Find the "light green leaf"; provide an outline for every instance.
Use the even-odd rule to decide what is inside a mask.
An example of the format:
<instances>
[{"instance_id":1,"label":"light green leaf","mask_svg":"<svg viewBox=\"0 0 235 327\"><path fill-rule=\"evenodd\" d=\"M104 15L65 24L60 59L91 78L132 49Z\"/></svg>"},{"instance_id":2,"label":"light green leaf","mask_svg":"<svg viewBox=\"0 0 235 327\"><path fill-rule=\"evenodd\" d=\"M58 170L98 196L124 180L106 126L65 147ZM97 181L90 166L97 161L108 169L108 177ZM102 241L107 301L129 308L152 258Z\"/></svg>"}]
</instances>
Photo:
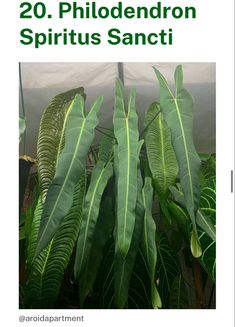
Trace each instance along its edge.
<instances>
[{"instance_id":1,"label":"light green leaf","mask_svg":"<svg viewBox=\"0 0 235 327\"><path fill-rule=\"evenodd\" d=\"M171 134L170 130L163 117L163 115L160 111L160 105L155 102L150 105L148 110L145 115L145 122L144 120L145 127L148 126L145 135L145 141L149 165L152 175L158 196L165 201L167 196L168 196L169 190L168 191L169 186L174 185L178 171L178 167L174 151L172 145Z\"/></svg>"},{"instance_id":2,"label":"light green leaf","mask_svg":"<svg viewBox=\"0 0 235 327\"><path fill-rule=\"evenodd\" d=\"M156 225L153 219L152 214L152 209L153 189L151 183L151 178L146 177L144 186L142 191L143 201L145 212L144 216L143 233L142 246L143 252L147 262L149 272L149 276L151 281L151 300L153 308L160 308L162 304L161 303L161 299L158 292L156 284L156 276L155 271L157 260L156 238Z\"/></svg>"},{"instance_id":3,"label":"light green leaf","mask_svg":"<svg viewBox=\"0 0 235 327\"><path fill-rule=\"evenodd\" d=\"M215 241L216 239L216 232L215 227L212 222L210 218L205 215L202 209L199 209L197 213L196 220L197 223L202 229L204 231L209 235L212 240Z\"/></svg>"},{"instance_id":4,"label":"light green leaf","mask_svg":"<svg viewBox=\"0 0 235 327\"><path fill-rule=\"evenodd\" d=\"M31 230L29 234L29 240L27 250L27 264L29 267L32 263L36 248L37 242L38 232L41 218L43 207L42 200L41 196L39 196L35 210L33 216L33 218L31 226Z\"/></svg>"},{"instance_id":5,"label":"light green leaf","mask_svg":"<svg viewBox=\"0 0 235 327\"><path fill-rule=\"evenodd\" d=\"M69 112L66 124L65 135L65 145L58 159L54 178L48 190L44 206L39 232L37 248L35 254L36 257L50 241L61 224L64 218L71 208L75 186L85 167L85 159L90 146L94 137L94 130L98 122L97 114L100 108L103 98L99 96L93 104L90 111L85 118L84 105L84 100L81 95L77 95L71 104L70 112Z\"/></svg>"},{"instance_id":6,"label":"light green leaf","mask_svg":"<svg viewBox=\"0 0 235 327\"><path fill-rule=\"evenodd\" d=\"M195 149L192 130L193 130L193 100L191 94L186 89L182 88L183 79L182 66L177 66L175 73L176 93L174 96L165 79L157 69L154 69L160 85L160 104L163 115L171 131L173 146L175 152L179 167L180 182L182 186L187 210L190 216L192 223L194 232L193 241L197 238L196 219L196 213L199 207L200 195L199 174L201 161ZM192 249L197 251L192 254L198 255L201 249L192 247ZM200 246L198 238L196 243Z\"/></svg>"},{"instance_id":7,"label":"light green leaf","mask_svg":"<svg viewBox=\"0 0 235 327\"><path fill-rule=\"evenodd\" d=\"M199 239L195 232L195 230L192 230L190 244L190 248L192 253L195 258L199 258L202 254L202 250Z\"/></svg>"},{"instance_id":8,"label":"light green leaf","mask_svg":"<svg viewBox=\"0 0 235 327\"><path fill-rule=\"evenodd\" d=\"M39 198L32 224L32 230L29 238L28 255L28 268L29 274L27 288L27 300L32 308L54 308L57 299L59 294L61 282L64 275L64 272L68 264L75 245L79 230L82 214L82 206L85 193L85 172L80 178L75 188L72 206L69 212L66 216L60 227L50 242L36 258L32 261L36 249L37 239L42 211L42 206L41 199Z\"/></svg>"},{"instance_id":9,"label":"light green leaf","mask_svg":"<svg viewBox=\"0 0 235 327\"><path fill-rule=\"evenodd\" d=\"M45 110L42 116L40 123L39 133L37 145L37 158L39 181L40 187L42 194L42 202L44 203L47 192L50 184L54 176L57 159L59 148L63 134L63 129L65 116L68 110L69 106L71 102L74 98L76 94L81 94L85 99L84 88L77 88L58 95L54 97L52 101Z\"/></svg>"},{"instance_id":10,"label":"light green leaf","mask_svg":"<svg viewBox=\"0 0 235 327\"><path fill-rule=\"evenodd\" d=\"M110 162L106 164L100 160L93 169L90 184L86 195L84 204L83 209L82 221L79 235L77 243L76 256L74 269L75 271L75 277L78 278L81 272L82 273L88 262L91 248L95 231L97 220L99 213L100 204L103 192L109 180L113 173L112 163Z\"/></svg>"},{"instance_id":11,"label":"light green leaf","mask_svg":"<svg viewBox=\"0 0 235 327\"><path fill-rule=\"evenodd\" d=\"M138 121L135 106L135 94L134 89L130 92L127 109L125 108L124 91L121 80L116 80L115 97L115 106L113 122L114 128L114 134L117 140L118 146L117 150L119 170L118 168L117 201L117 243L123 257L125 258L129 250L135 223L135 213L137 193L137 183L138 141L139 136L138 129Z\"/></svg>"}]
</instances>

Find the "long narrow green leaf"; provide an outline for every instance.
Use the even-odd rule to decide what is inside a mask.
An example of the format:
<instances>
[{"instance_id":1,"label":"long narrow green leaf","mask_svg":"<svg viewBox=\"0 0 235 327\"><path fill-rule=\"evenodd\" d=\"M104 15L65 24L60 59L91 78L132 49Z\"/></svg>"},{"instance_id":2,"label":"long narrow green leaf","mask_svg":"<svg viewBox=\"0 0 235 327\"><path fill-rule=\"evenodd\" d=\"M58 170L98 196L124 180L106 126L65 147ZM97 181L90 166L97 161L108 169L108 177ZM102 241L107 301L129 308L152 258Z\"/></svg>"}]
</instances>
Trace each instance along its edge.
<instances>
[{"instance_id":1,"label":"long narrow green leaf","mask_svg":"<svg viewBox=\"0 0 235 327\"><path fill-rule=\"evenodd\" d=\"M33 218L31 226L31 230L29 234L29 240L27 250L27 265L30 266L33 260L34 255L35 253L37 242L38 233L41 217L43 209L42 199L40 195L33 215Z\"/></svg>"},{"instance_id":2,"label":"long narrow green leaf","mask_svg":"<svg viewBox=\"0 0 235 327\"><path fill-rule=\"evenodd\" d=\"M82 88L77 88L64 93L62 93L54 97L52 101L45 110L41 118L38 138L37 147L37 155L38 171L40 188L42 193L42 202L44 203L47 191L52 180L54 176L57 157L60 142L64 123L64 118L68 109L69 105L74 98L76 94L81 94L85 100L84 88L80 87Z\"/></svg>"},{"instance_id":3,"label":"long narrow green leaf","mask_svg":"<svg viewBox=\"0 0 235 327\"><path fill-rule=\"evenodd\" d=\"M71 256L80 225L82 206L85 188L85 175L84 173L75 187L72 206L65 218L61 226L53 238L48 245L32 263L35 252L42 210L42 202L40 197L34 216L29 239L27 265L28 263L29 276L27 288L27 297L29 302L29 306L35 308L49 308L53 307L59 292L62 277ZM46 168L45 164L47 159L50 172L46 175L44 169L39 169L39 178L41 178L41 194L46 195L49 185L53 178L55 171L55 167L58 162L59 155L63 149L64 145L64 134L68 116L72 106L64 108L74 95L74 91L81 89L76 89L60 95L55 98L50 106L46 109L41 122L39 141L40 145L38 149L39 155L45 154L45 159L42 155L41 162L41 168ZM55 135L60 135L60 139L55 139L54 146L50 153L47 153L48 145L46 141L47 134L50 135L50 125L46 121L51 121L54 117L58 121L55 125ZM52 151L57 149L57 153Z\"/></svg>"},{"instance_id":4,"label":"long narrow green leaf","mask_svg":"<svg viewBox=\"0 0 235 327\"><path fill-rule=\"evenodd\" d=\"M155 102L150 105L145 115L145 119L144 123L148 128L145 134L145 141L149 165L154 181L154 185L159 196L165 200L169 192L169 186L174 185L176 177L178 173L178 167L174 151L172 146L171 135L170 129L163 118L163 115L160 111L160 105Z\"/></svg>"},{"instance_id":5,"label":"long narrow green leaf","mask_svg":"<svg viewBox=\"0 0 235 327\"><path fill-rule=\"evenodd\" d=\"M113 230L114 224L114 218L112 204L112 197L106 196L102 201L94 235L92 240L92 244L89 259L86 268L80 275L79 280L79 294L81 306L83 306L84 301L87 296L91 291L98 274L99 269L103 258L107 253L104 253L104 248Z\"/></svg>"},{"instance_id":6,"label":"long narrow green leaf","mask_svg":"<svg viewBox=\"0 0 235 327\"><path fill-rule=\"evenodd\" d=\"M117 190L117 240L122 256L125 258L129 250L135 223L135 213L137 193L137 184L138 140L139 136L138 129L138 120L135 105L135 94L134 90L131 91L129 97L127 110L125 109L124 94L123 86L120 80L116 80L115 97L115 108L113 121L114 129L114 133L117 140L118 146L117 150L118 158L119 172Z\"/></svg>"},{"instance_id":7,"label":"long narrow green leaf","mask_svg":"<svg viewBox=\"0 0 235 327\"><path fill-rule=\"evenodd\" d=\"M38 242L35 256L37 256L53 237L71 207L73 199L74 188L85 167L85 158L94 137L94 129L98 123L97 114L100 108L103 98L99 96L92 106L89 114L85 118L84 107L84 100L81 95L76 96L71 105L71 109L67 119L67 125L65 131L65 145L58 159L55 176L48 190L45 202L39 231Z\"/></svg>"},{"instance_id":8,"label":"long narrow green leaf","mask_svg":"<svg viewBox=\"0 0 235 327\"><path fill-rule=\"evenodd\" d=\"M74 268L75 272L75 277L78 278L81 272L82 273L88 262L94 234L99 213L100 204L103 192L107 184L113 173L112 163L110 162L106 164L100 160L94 168L92 173L91 180L85 199L83 210L83 214L81 226L77 244L75 264Z\"/></svg>"},{"instance_id":9,"label":"long narrow green leaf","mask_svg":"<svg viewBox=\"0 0 235 327\"><path fill-rule=\"evenodd\" d=\"M187 90L182 87L183 79L182 66L177 66L175 73L176 93L174 96L165 79L157 69L154 69L160 85L160 105L165 119L171 131L173 145L178 163L179 167L180 179L185 199L186 207L189 213L193 226L194 232L192 236L192 240L196 241L196 247L193 246L194 242L191 243L192 254L197 257L201 255L201 250L197 235L196 222L196 214L199 206L200 196L199 174L201 161L195 149L192 132L193 126L193 100L191 95Z\"/></svg>"},{"instance_id":10,"label":"long narrow green leaf","mask_svg":"<svg viewBox=\"0 0 235 327\"><path fill-rule=\"evenodd\" d=\"M156 236L156 225L153 219L152 214L152 209L153 189L151 183L151 178L146 177L144 186L142 191L143 201L145 212L144 216L143 233L142 246L143 252L147 262L151 283L151 300L153 308L160 308L162 304L161 305L161 300L157 289L156 282L156 276L155 272L157 260Z\"/></svg>"},{"instance_id":11,"label":"long narrow green leaf","mask_svg":"<svg viewBox=\"0 0 235 327\"><path fill-rule=\"evenodd\" d=\"M134 265L140 242L141 238L143 222L144 210L142 194L141 192L143 183L140 171L138 173L138 189L136 207L136 214L135 225L132 239L130 248L128 254L124 259L116 242L116 248L114 262L114 271L115 299L115 307L120 309L126 307L128 301L129 287Z\"/></svg>"},{"instance_id":12,"label":"long narrow green leaf","mask_svg":"<svg viewBox=\"0 0 235 327\"><path fill-rule=\"evenodd\" d=\"M50 242L36 258L32 261L35 252L37 241L37 236L39 228L42 210L40 199L33 219L32 230L30 237L30 241L28 249L28 265L29 275L27 287L27 299L31 308L53 308L59 294L61 282L66 268L70 259L77 238L82 216L82 206L85 193L85 173L80 178L75 188L72 207L59 228Z\"/></svg>"}]
</instances>

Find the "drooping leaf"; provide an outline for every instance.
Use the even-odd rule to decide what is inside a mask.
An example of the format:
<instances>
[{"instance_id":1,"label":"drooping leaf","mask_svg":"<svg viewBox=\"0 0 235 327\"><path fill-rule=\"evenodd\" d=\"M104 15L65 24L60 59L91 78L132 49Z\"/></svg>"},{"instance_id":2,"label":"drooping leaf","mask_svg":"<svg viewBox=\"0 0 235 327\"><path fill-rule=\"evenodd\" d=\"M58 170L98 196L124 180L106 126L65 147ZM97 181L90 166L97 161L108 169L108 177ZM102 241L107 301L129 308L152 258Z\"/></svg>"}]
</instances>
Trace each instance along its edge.
<instances>
[{"instance_id":1,"label":"drooping leaf","mask_svg":"<svg viewBox=\"0 0 235 327\"><path fill-rule=\"evenodd\" d=\"M149 165L152 175L154 181L154 185L159 198L160 202L163 212L167 217L166 218L170 219L169 213L167 212L167 208L165 204L167 197L169 193L169 186L174 185L176 177L178 173L178 166L172 144L171 135L170 130L163 117L163 115L160 111L160 105L155 102L150 105L148 110L145 115L145 120L144 124L146 129L145 138L146 147Z\"/></svg>"},{"instance_id":2,"label":"drooping leaf","mask_svg":"<svg viewBox=\"0 0 235 327\"><path fill-rule=\"evenodd\" d=\"M197 235L194 229L193 229L191 234L190 243L190 248L192 253L195 258L199 258L202 254L202 248L200 243L200 239L198 237L198 233Z\"/></svg>"},{"instance_id":3,"label":"drooping leaf","mask_svg":"<svg viewBox=\"0 0 235 327\"><path fill-rule=\"evenodd\" d=\"M152 215L152 211L153 189L151 183L151 178L146 177L144 186L142 192L144 209L145 209L143 229L142 247L144 255L146 259L148 267L150 280L151 280L151 300L153 308L161 308L161 300L157 289L156 282L156 275L155 271L157 260L156 236L156 225L153 219Z\"/></svg>"},{"instance_id":4,"label":"drooping leaf","mask_svg":"<svg viewBox=\"0 0 235 327\"><path fill-rule=\"evenodd\" d=\"M125 106L124 94L124 90L121 80L116 80L115 97L115 106L113 122L114 130L114 134L117 140L118 146L117 150L119 171L117 190L117 243L123 257L125 258L129 250L135 223L135 213L137 193L137 184L138 140L139 136L138 129L138 121L135 106L135 93L132 89L129 96L127 110Z\"/></svg>"},{"instance_id":5,"label":"drooping leaf","mask_svg":"<svg viewBox=\"0 0 235 327\"><path fill-rule=\"evenodd\" d=\"M65 132L65 145L58 159L56 166L56 173L50 186L47 193L40 225L37 247L35 254L35 258L51 240L61 224L64 218L71 208L75 186L85 167L85 158L94 137L94 129L98 123L97 114L100 108L103 98L99 96L93 104L90 111L85 118L84 105L84 100L80 94L71 103L67 120Z\"/></svg>"},{"instance_id":6,"label":"drooping leaf","mask_svg":"<svg viewBox=\"0 0 235 327\"><path fill-rule=\"evenodd\" d=\"M31 308L53 308L59 294L61 282L66 268L70 259L77 237L81 220L81 216L83 200L85 193L85 173L80 178L75 188L72 207L58 230L51 241L32 262L36 248L37 240L37 234L39 230L40 221L42 210L42 205L40 199L36 211L32 225L32 232L28 249L28 263L29 275L27 289L27 299Z\"/></svg>"},{"instance_id":7,"label":"drooping leaf","mask_svg":"<svg viewBox=\"0 0 235 327\"><path fill-rule=\"evenodd\" d=\"M211 197L209 202L205 197L207 192L212 192L212 196L216 196L212 188L209 190L206 186L205 191L206 189L205 193L202 189L202 192L200 204L201 208L198 209L196 216L196 222L200 228L208 234L212 239L213 240L215 240L216 236L215 235L215 228L213 224L213 220L205 213L212 212L210 213L214 214L214 209L212 208L215 203L213 197ZM176 201L183 207L185 207L185 202L183 194L180 190L175 187L170 187L171 192L175 200Z\"/></svg>"},{"instance_id":8,"label":"drooping leaf","mask_svg":"<svg viewBox=\"0 0 235 327\"><path fill-rule=\"evenodd\" d=\"M180 183L181 183L184 195L186 207L192 222L194 232L192 236L192 242L191 244L192 252L195 257L201 255L200 245L198 240L196 224L196 214L199 206L200 196L199 174L201 161L195 149L193 138L193 100L191 95L187 90L183 88L183 79L182 66L177 66L175 73L176 94L174 95L170 89L163 75L156 69L154 69L160 85L160 106L164 117L171 131L173 147L174 149L179 167Z\"/></svg>"},{"instance_id":9,"label":"drooping leaf","mask_svg":"<svg viewBox=\"0 0 235 327\"><path fill-rule=\"evenodd\" d=\"M92 172L91 181L86 195L84 204L83 209L82 219L80 231L77 243L76 256L74 269L76 279L82 273L88 262L91 248L96 227L102 195L106 186L108 181L113 173L113 169L111 161L106 164L102 161L98 161Z\"/></svg>"},{"instance_id":10,"label":"drooping leaf","mask_svg":"<svg viewBox=\"0 0 235 327\"><path fill-rule=\"evenodd\" d=\"M180 274L176 276L173 282L171 289L169 301L169 308L172 309L187 309L189 308L189 304L187 292L183 277L182 276L181 274Z\"/></svg>"},{"instance_id":11,"label":"drooping leaf","mask_svg":"<svg viewBox=\"0 0 235 327\"><path fill-rule=\"evenodd\" d=\"M176 220L180 231L182 234L185 240L187 241L189 240L190 232L190 226L189 219L190 219L187 211L179 205L176 203L172 201L169 201L168 204L168 208L172 216L172 220Z\"/></svg>"},{"instance_id":12,"label":"drooping leaf","mask_svg":"<svg viewBox=\"0 0 235 327\"><path fill-rule=\"evenodd\" d=\"M62 130L64 125L64 119L67 111L71 102L74 98L76 94L81 94L85 98L84 90L81 86L81 88L77 88L64 93L62 93L54 97L52 101L49 105L45 110L41 118L38 138L37 147L37 155L38 171L40 188L42 193L42 200L44 204L46 194L49 186L54 175L58 152L61 139Z\"/></svg>"},{"instance_id":13,"label":"drooping leaf","mask_svg":"<svg viewBox=\"0 0 235 327\"><path fill-rule=\"evenodd\" d=\"M201 264L205 270L212 280L215 280L215 275L216 259L215 254L216 246L215 239L216 241L215 214L215 202L216 196L215 189L209 187L206 185L202 189L200 202L201 208L199 208L196 217L196 221L199 227L199 231L198 232L202 250L202 254L199 260ZM185 206L184 198L179 190L175 187L171 187L171 191L174 198L180 205ZM190 224L186 222L190 220L185 218L182 214L181 219L185 222L184 228L190 229ZM198 242L194 237L193 242ZM211 184L210 178L208 181L209 185ZM188 233L188 239L191 237ZM196 243L195 248L198 247Z\"/></svg>"},{"instance_id":14,"label":"drooping leaf","mask_svg":"<svg viewBox=\"0 0 235 327\"><path fill-rule=\"evenodd\" d=\"M104 252L104 248L110 236L113 229L114 221L113 211L112 206L112 197L106 196L101 203L100 210L92 243L89 259L86 268L81 275L79 279L79 293L81 304L83 307L84 300L92 290L94 284L98 274L99 269L101 265L103 258L106 254Z\"/></svg>"}]
</instances>

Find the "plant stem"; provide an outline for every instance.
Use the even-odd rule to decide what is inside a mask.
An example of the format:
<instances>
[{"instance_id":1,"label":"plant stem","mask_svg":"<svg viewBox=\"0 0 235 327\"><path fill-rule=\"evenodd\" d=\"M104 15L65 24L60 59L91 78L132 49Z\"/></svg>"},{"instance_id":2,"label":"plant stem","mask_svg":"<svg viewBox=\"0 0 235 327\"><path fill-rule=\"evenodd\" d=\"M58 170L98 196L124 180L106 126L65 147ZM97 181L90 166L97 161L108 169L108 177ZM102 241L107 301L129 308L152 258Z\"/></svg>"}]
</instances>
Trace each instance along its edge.
<instances>
[{"instance_id":1,"label":"plant stem","mask_svg":"<svg viewBox=\"0 0 235 327\"><path fill-rule=\"evenodd\" d=\"M196 302L197 308L201 308L200 309L204 308L204 293L202 279L202 269L200 264L196 258L193 258L193 264L194 282L196 294Z\"/></svg>"}]
</instances>

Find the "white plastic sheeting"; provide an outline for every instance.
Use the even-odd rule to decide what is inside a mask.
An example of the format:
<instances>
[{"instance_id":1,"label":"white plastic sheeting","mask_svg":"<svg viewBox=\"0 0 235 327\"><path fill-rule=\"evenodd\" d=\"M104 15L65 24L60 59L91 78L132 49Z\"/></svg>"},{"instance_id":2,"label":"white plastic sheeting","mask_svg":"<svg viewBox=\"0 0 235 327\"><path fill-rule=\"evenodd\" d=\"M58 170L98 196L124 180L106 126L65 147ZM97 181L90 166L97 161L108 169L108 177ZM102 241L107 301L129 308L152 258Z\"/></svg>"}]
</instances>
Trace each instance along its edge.
<instances>
[{"instance_id":1,"label":"white plastic sheeting","mask_svg":"<svg viewBox=\"0 0 235 327\"><path fill-rule=\"evenodd\" d=\"M27 123L25 150L25 154L36 157L36 147L39 124L42 113L44 109L55 95L76 87L83 86L87 95L87 99L86 103L88 108L93 100L99 95L104 95L104 102L101 110L100 119L100 125L106 127L110 127L112 122L113 107L114 101L114 87L115 79L118 75L118 67L117 63L22 63L21 67L24 105ZM211 153L215 152L215 63L180 63L183 67L185 85L193 95L195 101L194 112L194 137L197 151ZM160 70L170 84L174 84L174 71L177 63L159 63L150 62L146 63L123 63L124 82L127 89L135 86L137 93L136 105L139 116L139 125L141 130L143 126L144 112L151 103L159 99L159 89L156 77L152 68L154 66ZM96 136L96 143L100 136L97 131ZM20 114L22 111L22 104L20 104ZM22 153L22 144L20 151Z\"/></svg>"}]
</instances>

